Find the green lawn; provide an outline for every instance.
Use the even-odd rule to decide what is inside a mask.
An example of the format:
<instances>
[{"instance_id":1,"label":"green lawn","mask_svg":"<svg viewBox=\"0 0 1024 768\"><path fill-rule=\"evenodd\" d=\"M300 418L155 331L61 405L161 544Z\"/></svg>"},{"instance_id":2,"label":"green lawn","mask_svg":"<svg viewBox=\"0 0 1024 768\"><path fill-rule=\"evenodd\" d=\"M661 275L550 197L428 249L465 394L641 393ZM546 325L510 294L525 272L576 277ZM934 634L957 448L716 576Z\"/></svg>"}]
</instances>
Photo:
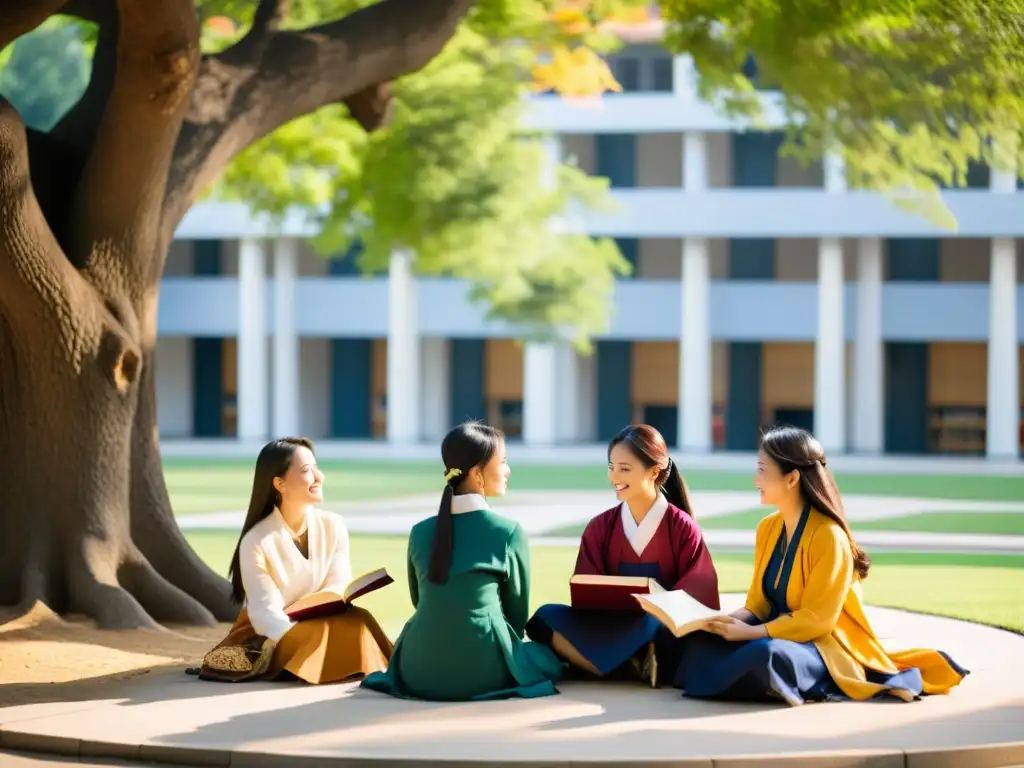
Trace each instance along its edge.
<instances>
[{"instance_id":1,"label":"green lawn","mask_svg":"<svg viewBox=\"0 0 1024 768\"><path fill-rule=\"evenodd\" d=\"M880 553L873 557L874 566L863 588L869 603L963 618L1024 631L1024 612L1020 595L1024 594L1024 556L1004 556ZM352 536L353 567L357 574L384 565L397 583L365 598L360 603L370 609L394 637L412 611L406 586L405 537ZM568 597L567 583L577 552L571 548L534 547L532 551L533 571L532 601L535 607L548 602L565 602ZM238 535L220 531L194 531L186 534L196 551L218 572L225 573ZM715 556L722 592L746 592L751 574L751 558L749 554L722 552Z\"/></svg>"},{"instance_id":2,"label":"green lawn","mask_svg":"<svg viewBox=\"0 0 1024 768\"><path fill-rule=\"evenodd\" d=\"M1010 535L1024 535L1024 513L1002 512L927 512L903 517L858 523L857 528L863 530L921 531L941 533L964 533Z\"/></svg>"},{"instance_id":3,"label":"green lawn","mask_svg":"<svg viewBox=\"0 0 1024 768\"><path fill-rule=\"evenodd\" d=\"M440 462L390 462L328 461L321 464L326 476L324 487L327 504L415 495L440 491L442 484ZM167 459L164 463L169 491L177 514L186 514L241 509L247 505L251 489L253 463L230 460ZM846 474L837 477L842 492L933 498L1012 501L1024 499L1024 477L921 475L872 475ZM604 466L584 466L516 465L515 446L510 446L510 460L512 464L511 490L605 490L608 485ZM684 472L688 483L695 490L722 491L753 491L753 466L749 474L711 471Z\"/></svg>"}]
</instances>

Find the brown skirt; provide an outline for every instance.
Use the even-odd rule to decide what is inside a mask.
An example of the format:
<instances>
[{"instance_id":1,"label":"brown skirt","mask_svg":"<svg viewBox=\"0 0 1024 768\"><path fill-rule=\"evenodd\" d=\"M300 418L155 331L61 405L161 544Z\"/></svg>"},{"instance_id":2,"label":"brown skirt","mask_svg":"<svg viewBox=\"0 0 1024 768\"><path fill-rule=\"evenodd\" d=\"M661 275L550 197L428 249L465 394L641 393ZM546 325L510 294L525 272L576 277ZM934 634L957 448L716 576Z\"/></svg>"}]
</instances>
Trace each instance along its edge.
<instances>
[{"instance_id":1,"label":"brown skirt","mask_svg":"<svg viewBox=\"0 0 1024 768\"><path fill-rule=\"evenodd\" d=\"M351 605L345 612L331 616L300 621L276 643L255 633L244 608L228 634L204 659L200 674L201 679L230 682L258 678L275 678L285 671L311 684L330 683L360 677L386 669L394 646L370 612Z\"/></svg>"}]
</instances>

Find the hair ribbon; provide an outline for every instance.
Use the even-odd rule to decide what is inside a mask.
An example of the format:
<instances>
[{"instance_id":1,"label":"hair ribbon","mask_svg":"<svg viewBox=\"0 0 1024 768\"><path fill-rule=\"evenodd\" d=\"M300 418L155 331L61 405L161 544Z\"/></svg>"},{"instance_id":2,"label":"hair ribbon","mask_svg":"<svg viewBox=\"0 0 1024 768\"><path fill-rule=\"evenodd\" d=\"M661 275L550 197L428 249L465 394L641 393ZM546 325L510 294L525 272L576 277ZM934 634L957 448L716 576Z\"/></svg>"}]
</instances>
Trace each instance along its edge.
<instances>
[{"instance_id":1,"label":"hair ribbon","mask_svg":"<svg viewBox=\"0 0 1024 768\"><path fill-rule=\"evenodd\" d=\"M446 471L444 478L446 483L450 483L452 479L462 475L462 471L457 468L453 468Z\"/></svg>"}]
</instances>

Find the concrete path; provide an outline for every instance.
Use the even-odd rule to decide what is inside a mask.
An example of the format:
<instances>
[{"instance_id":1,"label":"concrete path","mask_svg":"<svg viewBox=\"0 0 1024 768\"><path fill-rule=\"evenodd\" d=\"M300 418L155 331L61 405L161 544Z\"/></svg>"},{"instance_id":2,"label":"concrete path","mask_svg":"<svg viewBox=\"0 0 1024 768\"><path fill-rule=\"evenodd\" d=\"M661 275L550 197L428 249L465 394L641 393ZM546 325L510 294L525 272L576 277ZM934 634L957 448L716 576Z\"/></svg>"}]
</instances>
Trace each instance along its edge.
<instances>
[{"instance_id":1,"label":"concrete path","mask_svg":"<svg viewBox=\"0 0 1024 768\"><path fill-rule=\"evenodd\" d=\"M988 768L1024 763L1024 637L984 626L878 608L868 611L887 648L939 646L972 672L950 696L927 697L919 702L828 703L802 706L730 704L683 699L675 689L651 690L640 684L563 683L560 696L531 700L444 704L397 700L350 685L318 686L278 683L213 684L186 676L179 670L160 672L100 688L53 686L49 702L0 709L0 749L47 751L92 759L99 756L242 768L308 766L437 766L455 761L463 768L509 766L535 762L548 768L598 765L736 767L771 766L875 766L882 768ZM728 610L742 600L731 594L724 602Z\"/></svg>"},{"instance_id":2,"label":"concrete path","mask_svg":"<svg viewBox=\"0 0 1024 768\"><path fill-rule=\"evenodd\" d=\"M872 474L934 474L1024 476L1024 460L950 456L903 456L893 455L869 456L829 454L829 468L841 472ZM394 445L383 440L349 441L317 440L317 456L331 460L397 461L439 461L439 441L422 444ZM565 445L546 447L527 446L511 441L508 447L511 461L524 464L565 465L603 465L607 458L607 444ZM227 438L195 440L165 439L160 442L163 457L193 459L205 458L253 460L263 445L263 441L254 442ZM686 469L751 472L756 462L756 452L716 452L695 454L676 451L672 454Z\"/></svg>"},{"instance_id":3,"label":"concrete path","mask_svg":"<svg viewBox=\"0 0 1024 768\"><path fill-rule=\"evenodd\" d=\"M154 764L149 762L115 760L104 758L91 759L87 758L82 759L73 757L49 755L40 753L22 752L14 752L0 749L0 768L153 768Z\"/></svg>"},{"instance_id":4,"label":"concrete path","mask_svg":"<svg viewBox=\"0 0 1024 768\"><path fill-rule=\"evenodd\" d=\"M545 538L548 533L573 525L583 524L598 512L616 504L614 496L607 492L518 492L495 502L495 509L520 521L538 544L577 546L578 538ZM992 512L1024 514L1024 502L998 502L878 496L852 494L844 497L846 511L851 523L897 518L928 512L954 512L966 514ZM864 545L881 549L944 552L993 552L1024 553L1024 536L884 531L857 531L857 537ZM435 512L438 497L421 495L410 498L331 505L343 516L352 533L406 535L414 523ZM728 515L758 507L758 498L755 492L694 492L692 501L700 519ZM220 529L238 530L244 521L245 512L239 510L178 517L182 530ZM708 529L704 534L710 546L751 548L754 542L752 530Z\"/></svg>"}]
</instances>

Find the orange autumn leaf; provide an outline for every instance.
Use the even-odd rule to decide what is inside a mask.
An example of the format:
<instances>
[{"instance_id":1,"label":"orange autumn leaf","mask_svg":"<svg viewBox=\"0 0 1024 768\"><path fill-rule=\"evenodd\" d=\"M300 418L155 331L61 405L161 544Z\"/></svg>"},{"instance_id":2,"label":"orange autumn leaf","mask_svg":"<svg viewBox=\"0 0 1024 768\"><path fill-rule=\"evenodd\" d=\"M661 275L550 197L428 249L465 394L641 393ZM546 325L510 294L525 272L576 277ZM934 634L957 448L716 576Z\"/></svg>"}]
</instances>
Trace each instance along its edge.
<instances>
[{"instance_id":1,"label":"orange autumn leaf","mask_svg":"<svg viewBox=\"0 0 1024 768\"><path fill-rule=\"evenodd\" d=\"M206 20L206 25L211 31L221 35L232 35L236 31L234 22L226 16L215 16Z\"/></svg>"},{"instance_id":2,"label":"orange autumn leaf","mask_svg":"<svg viewBox=\"0 0 1024 768\"><path fill-rule=\"evenodd\" d=\"M556 10L551 13L549 17L552 22L559 27L561 33L566 36L579 36L584 34L589 31L592 25L586 15L581 9L567 6Z\"/></svg>"},{"instance_id":3,"label":"orange autumn leaf","mask_svg":"<svg viewBox=\"0 0 1024 768\"><path fill-rule=\"evenodd\" d=\"M620 92L622 88L612 74L606 62L591 49L584 47L578 47L572 50L561 47L554 50L549 61L536 64L532 72L534 81L532 85L533 90L540 92L551 90L567 97L582 97L598 95L608 91Z\"/></svg>"}]
</instances>

